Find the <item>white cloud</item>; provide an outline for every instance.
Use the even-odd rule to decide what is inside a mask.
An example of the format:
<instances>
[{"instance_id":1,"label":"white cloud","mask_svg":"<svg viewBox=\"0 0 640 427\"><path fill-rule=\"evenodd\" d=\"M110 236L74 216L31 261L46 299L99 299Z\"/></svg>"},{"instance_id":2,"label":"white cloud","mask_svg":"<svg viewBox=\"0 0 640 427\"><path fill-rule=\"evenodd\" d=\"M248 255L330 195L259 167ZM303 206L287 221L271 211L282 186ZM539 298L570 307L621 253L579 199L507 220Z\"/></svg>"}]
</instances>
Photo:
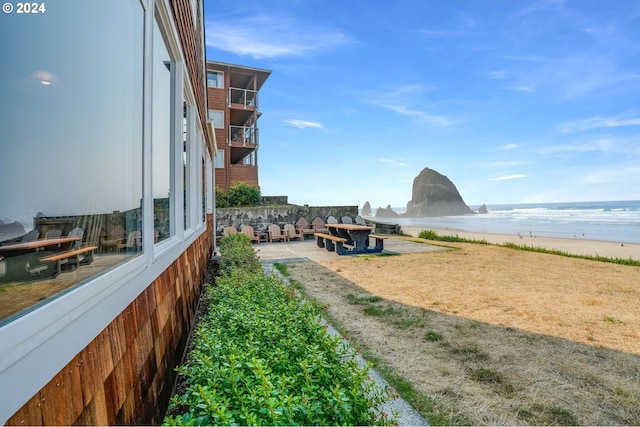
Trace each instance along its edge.
<instances>
[{"instance_id":1,"label":"white cloud","mask_svg":"<svg viewBox=\"0 0 640 427\"><path fill-rule=\"evenodd\" d=\"M528 176L524 174L515 174L513 175L508 175L495 178L490 178L489 181L498 181L511 180L516 179L525 178Z\"/></svg>"},{"instance_id":2,"label":"white cloud","mask_svg":"<svg viewBox=\"0 0 640 427\"><path fill-rule=\"evenodd\" d=\"M504 71L494 71L486 73L486 76L493 79L502 79L506 78L506 72Z\"/></svg>"},{"instance_id":3,"label":"white cloud","mask_svg":"<svg viewBox=\"0 0 640 427\"><path fill-rule=\"evenodd\" d=\"M290 119L292 120L286 120L283 122L289 125L300 129L311 128L323 128L323 125L321 123L313 121L307 121L295 119Z\"/></svg>"},{"instance_id":4,"label":"white cloud","mask_svg":"<svg viewBox=\"0 0 640 427\"><path fill-rule=\"evenodd\" d=\"M404 105L394 104L378 104L382 107L390 110L402 115L414 117L425 123L443 126L448 126L453 124L454 122L452 119L445 116L429 114L423 111L412 109Z\"/></svg>"},{"instance_id":5,"label":"white cloud","mask_svg":"<svg viewBox=\"0 0 640 427\"><path fill-rule=\"evenodd\" d=\"M502 149L506 151L511 151L516 149L519 148L520 145L515 143L507 143L502 146Z\"/></svg>"},{"instance_id":6,"label":"white cloud","mask_svg":"<svg viewBox=\"0 0 640 427\"><path fill-rule=\"evenodd\" d=\"M513 91L521 92L532 93L536 91L534 87L530 86L511 86L506 88L506 89Z\"/></svg>"},{"instance_id":7,"label":"white cloud","mask_svg":"<svg viewBox=\"0 0 640 427\"><path fill-rule=\"evenodd\" d=\"M282 16L275 16L262 15L234 20L227 17L223 20L206 23L206 44L211 47L244 56L249 56L256 59L305 55L309 53L331 49L337 46L354 43L352 39L346 34L335 28L324 27L302 22Z\"/></svg>"},{"instance_id":8,"label":"white cloud","mask_svg":"<svg viewBox=\"0 0 640 427\"><path fill-rule=\"evenodd\" d=\"M389 164L393 166L404 167L408 166L408 164L399 160L394 159L382 158L378 158L380 159L376 159L380 162Z\"/></svg>"},{"instance_id":9,"label":"white cloud","mask_svg":"<svg viewBox=\"0 0 640 427\"><path fill-rule=\"evenodd\" d=\"M640 126L640 118L602 117L594 117L585 119L565 122L557 126L558 130L562 133L573 133L580 132L592 129L603 128L611 128L627 126Z\"/></svg>"}]
</instances>

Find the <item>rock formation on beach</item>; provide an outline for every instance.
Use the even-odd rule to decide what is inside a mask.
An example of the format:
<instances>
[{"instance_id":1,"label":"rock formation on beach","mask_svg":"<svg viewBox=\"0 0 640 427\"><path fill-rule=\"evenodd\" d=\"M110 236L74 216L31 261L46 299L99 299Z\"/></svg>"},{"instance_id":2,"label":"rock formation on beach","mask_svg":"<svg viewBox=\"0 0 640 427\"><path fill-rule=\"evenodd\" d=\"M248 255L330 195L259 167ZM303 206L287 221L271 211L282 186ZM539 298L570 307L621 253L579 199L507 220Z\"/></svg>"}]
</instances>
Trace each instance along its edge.
<instances>
[{"instance_id":1,"label":"rock formation on beach","mask_svg":"<svg viewBox=\"0 0 640 427\"><path fill-rule=\"evenodd\" d=\"M396 218L400 216L400 215L393 210L389 204L386 208L378 208L375 215L376 218Z\"/></svg>"},{"instance_id":2,"label":"rock formation on beach","mask_svg":"<svg viewBox=\"0 0 640 427\"><path fill-rule=\"evenodd\" d=\"M364 216L371 216L372 213L371 208L369 201L366 201L363 206L361 211L361 215Z\"/></svg>"},{"instance_id":3,"label":"rock formation on beach","mask_svg":"<svg viewBox=\"0 0 640 427\"><path fill-rule=\"evenodd\" d=\"M464 202L457 189L453 183L445 176L432 169L424 168L414 180L412 194L412 198L407 204L407 209L403 217L421 217L467 215L475 213Z\"/></svg>"},{"instance_id":4,"label":"rock formation on beach","mask_svg":"<svg viewBox=\"0 0 640 427\"><path fill-rule=\"evenodd\" d=\"M488 212L486 205L487 204L482 204L478 210L478 213L483 214L487 214Z\"/></svg>"}]
</instances>

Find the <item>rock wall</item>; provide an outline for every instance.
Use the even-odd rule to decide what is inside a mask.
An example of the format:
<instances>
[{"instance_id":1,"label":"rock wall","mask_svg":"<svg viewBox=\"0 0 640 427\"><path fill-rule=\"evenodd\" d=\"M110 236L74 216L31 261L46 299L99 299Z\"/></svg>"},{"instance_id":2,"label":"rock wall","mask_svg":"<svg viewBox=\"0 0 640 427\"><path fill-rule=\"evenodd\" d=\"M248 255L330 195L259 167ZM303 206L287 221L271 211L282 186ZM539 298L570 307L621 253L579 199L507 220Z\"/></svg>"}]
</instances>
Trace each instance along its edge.
<instances>
[{"instance_id":1,"label":"rock wall","mask_svg":"<svg viewBox=\"0 0 640 427\"><path fill-rule=\"evenodd\" d=\"M264 206L233 208L220 208L216 210L216 234L220 235L225 226L234 226L239 229L243 225L250 225L257 231L267 231L270 224L275 223L282 226L286 223L290 223L295 224L300 217L304 217L310 224L315 217L320 217L324 220L331 215L340 220L341 217L348 216L355 218L358 214L358 206L326 206L318 207L291 205L274 207Z\"/></svg>"}]
</instances>

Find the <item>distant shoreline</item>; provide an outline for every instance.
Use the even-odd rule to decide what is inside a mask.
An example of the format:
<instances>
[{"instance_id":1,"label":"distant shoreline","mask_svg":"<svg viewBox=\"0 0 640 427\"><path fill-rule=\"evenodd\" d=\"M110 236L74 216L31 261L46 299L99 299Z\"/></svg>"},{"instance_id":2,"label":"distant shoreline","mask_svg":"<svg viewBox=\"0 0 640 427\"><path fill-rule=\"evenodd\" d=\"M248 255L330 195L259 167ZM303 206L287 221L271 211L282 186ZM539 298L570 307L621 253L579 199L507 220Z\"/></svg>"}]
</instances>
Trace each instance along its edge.
<instances>
[{"instance_id":1,"label":"distant shoreline","mask_svg":"<svg viewBox=\"0 0 640 427\"><path fill-rule=\"evenodd\" d=\"M450 229L439 229L427 227L401 226L401 230L405 234L417 237L421 230L430 229L441 235L457 235L464 238L482 240L496 244L510 243L563 251L573 254L580 255L602 256L604 257L640 260L640 244L630 243L612 242L586 239L577 237L573 239L569 238L557 238L525 235L517 236L519 235L479 232L472 232Z\"/></svg>"}]
</instances>

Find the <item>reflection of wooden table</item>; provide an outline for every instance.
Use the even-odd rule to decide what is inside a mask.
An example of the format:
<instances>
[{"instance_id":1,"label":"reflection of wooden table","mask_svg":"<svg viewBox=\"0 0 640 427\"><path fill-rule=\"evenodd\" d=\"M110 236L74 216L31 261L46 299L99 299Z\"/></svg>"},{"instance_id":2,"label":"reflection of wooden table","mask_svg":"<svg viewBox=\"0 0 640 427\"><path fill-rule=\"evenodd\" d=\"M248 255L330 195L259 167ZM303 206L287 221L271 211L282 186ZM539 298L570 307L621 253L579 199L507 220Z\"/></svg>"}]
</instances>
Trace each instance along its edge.
<instances>
[{"instance_id":1,"label":"reflection of wooden table","mask_svg":"<svg viewBox=\"0 0 640 427\"><path fill-rule=\"evenodd\" d=\"M353 249L346 253L372 253L379 252L383 249L377 247L369 248L368 241L369 236L374 228L358 224L325 224L325 227L329 230L332 235L347 239L346 244L353 245Z\"/></svg>"},{"instance_id":2,"label":"reflection of wooden table","mask_svg":"<svg viewBox=\"0 0 640 427\"><path fill-rule=\"evenodd\" d=\"M58 249L69 249L73 242L81 240L81 237L77 236L73 236L71 237L64 237L45 239L40 239L31 241L23 242L0 246L0 251L7 253L21 253L35 250L37 251L44 248L50 248L55 247Z\"/></svg>"}]
</instances>

